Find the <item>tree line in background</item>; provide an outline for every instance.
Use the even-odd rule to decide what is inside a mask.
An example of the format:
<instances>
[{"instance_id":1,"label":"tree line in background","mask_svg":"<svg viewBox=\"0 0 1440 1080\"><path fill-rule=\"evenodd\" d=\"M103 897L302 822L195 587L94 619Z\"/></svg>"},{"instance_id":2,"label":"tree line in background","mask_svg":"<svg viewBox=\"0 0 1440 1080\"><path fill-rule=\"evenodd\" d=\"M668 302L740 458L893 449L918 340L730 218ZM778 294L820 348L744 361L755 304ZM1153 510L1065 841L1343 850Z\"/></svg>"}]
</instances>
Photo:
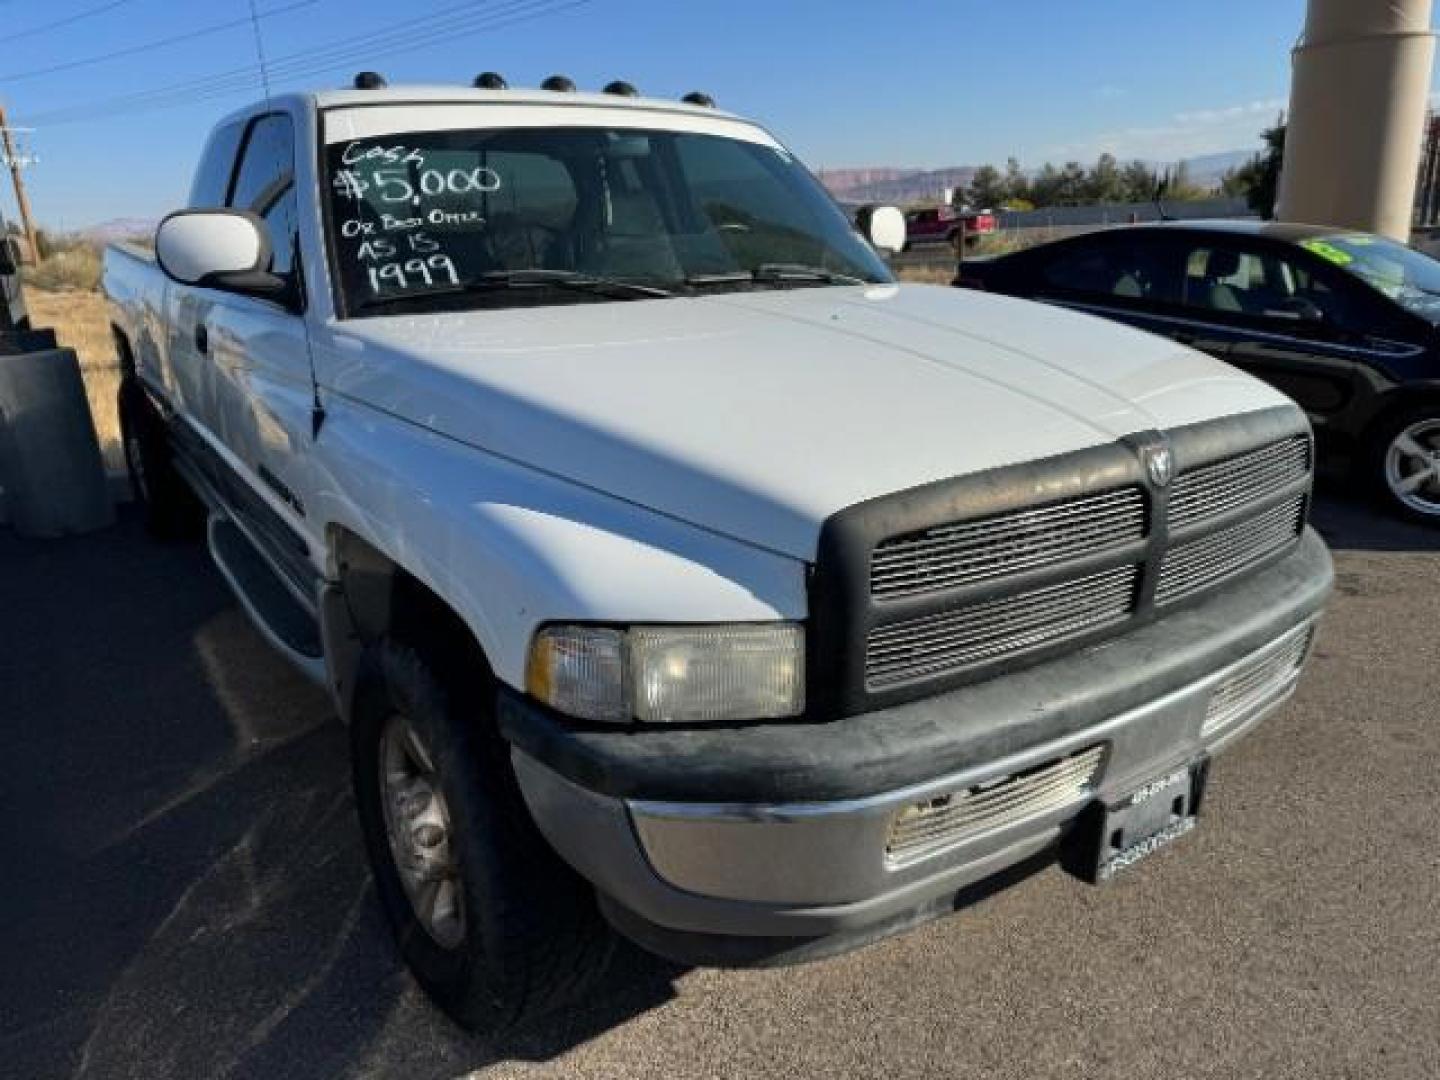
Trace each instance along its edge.
<instances>
[{"instance_id":1,"label":"tree line in background","mask_svg":"<svg viewBox=\"0 0 1440 1080\"><path fill-rule=\"evenodd\" d=\"M1266 220L1273 219L1284 152L1287 126L1282 115L1273 126L1260 133L1266 148L1244 165L1226 173L1222 179L1221 192L1227 195L1245 197L1250 209Z\"/></svg>"},{"instance_id":2,"label":"tree line in background","mask_svg":"<svg viewBox=\"0 0 1440 1080\"><path fill-rule=\"evenodd\" d=\"M1146 203L1155 199L1163 184L1163 199L1171 201L1190 201L1216 196L1245 197L1252 210L1266 218L1272 218L1285 134L1283 118L1261 134L1266 148L1245 164L1225 172L1217 185L1207 188L1192 181L1184 162L1169 170L1160 170L1141 160L1120 163L1113 154L1102 154L1089 169L1074 160L1058 167L1048 162L1036 172L1026 172L1015 157L1009 158L1003 170L989 164L978 167L968 185L956 191L955 202L975 208L1026 210L1040 208L1117 203Z\"/></svg>"}]
</instances>

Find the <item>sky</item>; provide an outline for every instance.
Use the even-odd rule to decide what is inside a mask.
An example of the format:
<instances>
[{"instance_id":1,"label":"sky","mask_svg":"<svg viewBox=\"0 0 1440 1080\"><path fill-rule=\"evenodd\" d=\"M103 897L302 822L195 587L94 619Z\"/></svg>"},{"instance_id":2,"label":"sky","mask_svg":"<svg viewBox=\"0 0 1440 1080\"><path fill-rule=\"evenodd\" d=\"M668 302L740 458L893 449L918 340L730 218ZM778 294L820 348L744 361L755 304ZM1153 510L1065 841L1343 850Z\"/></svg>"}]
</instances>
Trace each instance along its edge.
<instances>
[{"instance_id":1,"label":"sky","mask_svg":"<svg viewBox=\"0 0 1440 1080\"><path fill-rule=\"evenodd\" d=\"M1258 132L1284 108L1289 88L1289 53L1303 25L1305 0L1208 0L1204 4L1140 0L1030 0L1026 3L967 0L724 0L294 0L256 0L262 49L278 73L272 90L344 85L356 70L372 68L397 81L467 84L479 70L497 69L518 87L560 71L587 89L621 77L662 98L702 88L729 110L761 120L814 169L873 165L936 167L1020 159L1027 167L1073 159L1089 162L1102 152L1160 162L1258 145ZM42 226L69 230L120 217L156 217L182 203L202 141L216 117L261 97L250 0L0 0L0 100L12 125L34 124L25 147L40 160L25 172L35 214ZM147 111L116 112L116 98L153 92ZM0 181L0 210L14 217L9 183ZM194 79L226 80L195 89Z\"/></svg>"}]
</instances>

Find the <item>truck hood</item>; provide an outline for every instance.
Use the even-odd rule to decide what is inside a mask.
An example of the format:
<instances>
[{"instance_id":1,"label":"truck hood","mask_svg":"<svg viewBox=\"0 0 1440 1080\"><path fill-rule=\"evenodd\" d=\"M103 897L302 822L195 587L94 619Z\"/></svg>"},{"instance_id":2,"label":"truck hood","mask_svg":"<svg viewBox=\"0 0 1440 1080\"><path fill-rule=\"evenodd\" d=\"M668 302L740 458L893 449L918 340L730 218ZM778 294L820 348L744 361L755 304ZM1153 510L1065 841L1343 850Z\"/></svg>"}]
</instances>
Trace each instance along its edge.
<instances>
[{"instance_id":1,"label":"truck hood","mask_svg":"<svg viewBox=\"0 0 1440 1080\"><path fill-rule=\"evenodd\" d=\"M353 320L335 324L329 347L316 350L320 382L328 390L484 450L760 547L810 560L824 519L850 504L930 482L1106 443L1136 431L1166 428L1284 403L1278 393L1222 363L1158 337L1062 309L961 289L909 285L819 288Z\"/></svg>"}]
</instances>

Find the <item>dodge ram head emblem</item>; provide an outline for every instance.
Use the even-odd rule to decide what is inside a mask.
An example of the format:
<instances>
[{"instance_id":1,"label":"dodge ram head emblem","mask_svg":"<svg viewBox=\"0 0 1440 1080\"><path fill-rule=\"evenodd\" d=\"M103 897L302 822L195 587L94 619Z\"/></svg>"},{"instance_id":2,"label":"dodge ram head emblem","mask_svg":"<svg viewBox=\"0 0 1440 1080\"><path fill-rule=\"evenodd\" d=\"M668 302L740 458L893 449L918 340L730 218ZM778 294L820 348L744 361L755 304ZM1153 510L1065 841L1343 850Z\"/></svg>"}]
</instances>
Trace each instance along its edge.
<instances>
[{"instance_id":1,"label":"dodge ram head emblem","mask_svg":"<svg viewBox=\"0 0 1440 1080\"><path fill-rule=\"evenodd\" d=\"M1145 459L1147 472L1154 485L1161 488L1166 487L1173 477L1174 466L1172 453L1168 447L1158 447L1148 448L1145 453Z\"/></svg>"}]
</instances>

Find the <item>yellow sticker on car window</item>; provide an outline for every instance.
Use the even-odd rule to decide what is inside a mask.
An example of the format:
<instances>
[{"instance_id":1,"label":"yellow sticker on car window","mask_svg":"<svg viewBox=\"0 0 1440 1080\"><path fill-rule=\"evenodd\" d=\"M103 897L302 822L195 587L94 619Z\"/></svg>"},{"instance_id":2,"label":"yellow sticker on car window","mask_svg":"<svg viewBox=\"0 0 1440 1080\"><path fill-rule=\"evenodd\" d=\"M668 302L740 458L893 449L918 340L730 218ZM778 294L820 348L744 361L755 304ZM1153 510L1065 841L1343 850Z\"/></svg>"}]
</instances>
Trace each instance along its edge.
<instances>
[{"instance_id":1,"label":"yellow sticker on car window","mask_svg":"<svg viewBox=\"0 0 1440 1080\"><path fill-rule=\"evenodd\" d=\"M1300 246L1320 257L1338 266L1346 266L1354 262L1354 256L1335 246L1323 240L1314 239L1300 241Z\"/></svg>"}]
</instances>

